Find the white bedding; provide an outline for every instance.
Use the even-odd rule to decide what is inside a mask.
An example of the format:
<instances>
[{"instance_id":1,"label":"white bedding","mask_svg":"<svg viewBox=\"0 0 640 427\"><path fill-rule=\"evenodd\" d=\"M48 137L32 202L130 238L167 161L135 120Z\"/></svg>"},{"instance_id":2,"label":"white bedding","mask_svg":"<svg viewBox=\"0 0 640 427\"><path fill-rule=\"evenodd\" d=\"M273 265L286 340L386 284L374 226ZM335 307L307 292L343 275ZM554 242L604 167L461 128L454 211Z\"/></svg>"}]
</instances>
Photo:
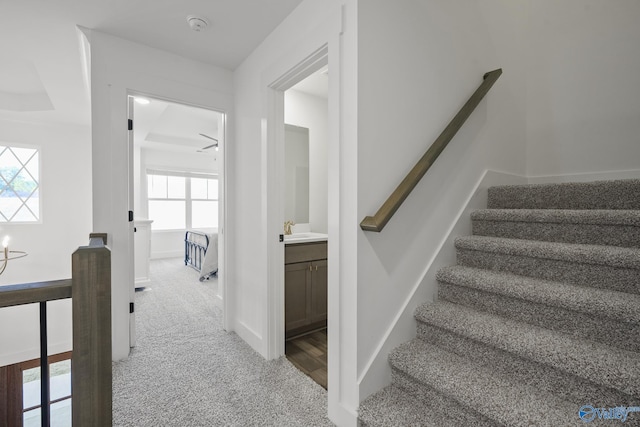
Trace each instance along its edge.
<instances>
[{"instance_id":1,"label":"white bedding","mask_svg":"<svg viewBox=\"0 0 640 427\"><path fill-rule=\"evenodd\" d=\"M199 280L202 281L206 280L217 273L218 269L218 232L212 233L207 233L209 240L209 244L201 267Z\"/></svg>"}]
</instances>

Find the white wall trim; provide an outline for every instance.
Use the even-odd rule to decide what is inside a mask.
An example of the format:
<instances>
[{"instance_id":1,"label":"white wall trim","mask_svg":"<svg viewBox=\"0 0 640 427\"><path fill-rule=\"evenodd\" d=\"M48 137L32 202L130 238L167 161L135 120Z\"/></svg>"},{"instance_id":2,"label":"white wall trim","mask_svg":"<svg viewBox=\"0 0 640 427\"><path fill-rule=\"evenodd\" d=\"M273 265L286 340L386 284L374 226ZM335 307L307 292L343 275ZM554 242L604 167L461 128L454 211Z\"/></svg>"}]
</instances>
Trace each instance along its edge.
<instances>
[{"instance_id":1,"label":"white wall trim","mask_svg":"<svg viewBox=\"0 0 640 427\"><path fill-rule=\"evenodd\" d=\"M638 179L640 179L640 169L636 169L634 170L606 171L600 172L577 173L573 174L551 175L532 176L528 177L528 182L532 184L553 183L576 182L586 182L600 180Z\"/></svg>"},{"instance_id":2,"label":"white wall trim","mask_svg":"<svg viewBox=\"0 0 640 427\"><path fill-rule=\"evenodd\" d=\"M263 339L261 335L257 332L253 330L249 327L243 322L237 321L234 328L234 332L250 346L255 349L261 347Z\"/></svg>"},{"instance_id":3,"label":"white wall trim","mask_svg":"<svg viewBox=\"0 0 640 427\"><path fill-rule=\"evenodd\" d=\"M151 253L150 258L150 259L155 260L159 259L176 258L184 258L184 252L178 251L158 251L160 252L155 252Z\"/></svg>"},{"instance_id":4,"label":"white wall trim","mask_svg":"<svg viewBox=\"0 0 640 427\"><path fill-rule=\"evenodd\" d=\"M340 426L358 426L359 424L357 411L346 407L342 403L338 402L334 405L329 405L328 414L329 418L335 425Z\"/></svg>"},{"instance_id":5,"label":"white wall trim","mask_svg":"<svg viewBox=\"0 0 640 427\"><path fill-rule=\"evenodd\" d=\"M456 236L471 234L470 211L487 207L487 188L496 185L523 184L527 182L526 178L518 175L490 170L485 170L470 191L441 239L439 244L428 261L422 274L413 287L380 341L358 378L358 384L360 388L360 400L364 399L370 394L382 388L390 382L390 371L387 358L389 352L398 345L415 337L416 332L413 314L416 308L422 303L435 300L437 295L437 284L435 278L437 271L441 268L455 263L455 249L453 245ZM381 376L380 372L387 372Z\"/></svg>"},{"instance_id":6,"label":"white wall trim","mask_svg":"<svg viewBox=\"0 0 640 427\"><path fill-rule=\"evenodd\" d=\"M485 170L478 180L442 238L436 250L428 261L424 270L393 319L372 355L358 377L361 400L390 382L390 370L387 359L388 353L398 345L415 337L415 321L412 314L418 306L424 302L433 301L437 298L437 285L434 274L443 266L455 264L455 251L453 243L456 236L471 234L470 212L476 209L486 208L487 198L487 189L491 186L502 185L534 184L572 182L585 182L599 180L630 179L640 179L640 170L629 170L557 175L558 176L537 176L529 177L490 170Z\"/></svg>"},{"instance_id":7,"label":"white wall trim","mask_svg":"<svg viewBox=\"0 0 640 427\"><path fill-rule=\"evenodd\" d=\"M132 208L127 196L133 184L123 172L127 170L128 157L127 142L127 99L128 95L143 94L156 98L212 110L227 114L233 110L233 76L231 71L185 58L97 31L87 30L85 34L90 44L91 70L92 140L93 229L97 231L108 232L112 250L112 307L113 357L115 361L128 357L130 326L129 303L134 281L133 248L133 223L127 222L126 212ZM222 280L221 287L226 286Z\"/></svg>"},{"instance_id":8,"label":"white wall trim","mask_svg":"<svg viewBox=\"0 0 640 427\"><path fill-rule=\"evenodd\" d=\"M283 188L284 176L282 161L284 157L284 91L296 84L324 66L328 63L328 44L325 42L317 49L294 65L290 69L267 85L266 91L267 105L267 128L265 144L267 148L266 164L267 178L267 194L266 203L268 238L267 244L268 296L268 308L266 312L266 324L268 325L266 351L268 360L284 355L284 244L274 238L282 232L282 224L284 220L284 192ZM270 72L265 72L264 81L268 81Z\"/></svg>"}]
</instances>

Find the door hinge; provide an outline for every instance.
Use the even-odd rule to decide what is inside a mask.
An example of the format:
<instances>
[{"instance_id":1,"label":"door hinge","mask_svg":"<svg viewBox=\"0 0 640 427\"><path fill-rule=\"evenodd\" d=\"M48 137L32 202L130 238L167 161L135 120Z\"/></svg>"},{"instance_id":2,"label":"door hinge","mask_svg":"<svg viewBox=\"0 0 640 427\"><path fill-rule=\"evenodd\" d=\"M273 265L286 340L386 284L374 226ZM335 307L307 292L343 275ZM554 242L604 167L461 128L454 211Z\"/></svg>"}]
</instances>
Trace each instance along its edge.
<instances>
[{"instance_id":1,"label":"door hinge","mask_svg":"<svg viewBox=\"0 0 640 427\"><path fill-rule=\"evenodd\" d=\"M134 306L134 302L130 302L129 305L129 312L130 314L135 312Z\"/></svg>"},{"instance_id":2,"label":"door hinge","mask_svg":"<svg viewBox=\"0 0 640 427\"><path fill-rule=\"evenodd\" d=\"M129 131L133 130L133 121L132 119L128 119L128 129Z\"/></svg>"},{"instance_id":3,"label":"door hinge","mask_svg":"<svg viewBox=\"0 0 640 427\"><path fill-rule=\"evenodd\" d=\"M279 236L279 242L284 242L284 236L285 235L281 234Z\"/></svg>"},{"instance_id":4,"label":"door hinge","mask_svg":"<svg viewBox=\"0 0 640 427\"><path fill-rule=\"evenodd\" d=\"M133 211L129 210L128 213L128 220L129 222L133 222L134 220L134 216Z\"/></svg>"}]
</instances>

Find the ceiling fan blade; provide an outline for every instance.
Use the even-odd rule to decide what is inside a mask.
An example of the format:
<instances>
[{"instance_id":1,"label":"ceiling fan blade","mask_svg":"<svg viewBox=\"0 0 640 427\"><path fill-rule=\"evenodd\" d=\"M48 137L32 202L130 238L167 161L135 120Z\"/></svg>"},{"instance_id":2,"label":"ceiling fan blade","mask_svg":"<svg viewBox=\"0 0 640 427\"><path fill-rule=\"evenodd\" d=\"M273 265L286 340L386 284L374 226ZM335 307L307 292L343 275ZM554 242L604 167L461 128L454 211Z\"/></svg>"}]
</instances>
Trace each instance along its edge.
<instances>
[{"instance_id":1,"label":"ceiling fan blade","mask_svg":"<svg viewBox=\"0 0 640 427\"><path fill-rule=\"evenodd\" d=\"M214 138L202 133L200 133L198 134L204 137L215 141L218 142L218 139Z\"/></svg>"}]
</instances>

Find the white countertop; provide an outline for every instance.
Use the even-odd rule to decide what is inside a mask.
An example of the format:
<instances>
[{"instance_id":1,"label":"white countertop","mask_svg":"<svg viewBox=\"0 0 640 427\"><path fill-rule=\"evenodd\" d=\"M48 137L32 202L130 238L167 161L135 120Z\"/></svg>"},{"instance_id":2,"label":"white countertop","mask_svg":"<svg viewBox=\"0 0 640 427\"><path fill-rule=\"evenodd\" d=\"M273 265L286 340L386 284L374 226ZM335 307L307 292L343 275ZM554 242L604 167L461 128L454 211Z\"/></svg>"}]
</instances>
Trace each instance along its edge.
<instances>
[{"instance_id":1,"label":"white countertop","mask_svg":"<svg viewBox=\"0 0 640 427\"><path fill-rule=\"evenodd\" d=\"M284 240L285 244L290 244L305 243L316 242L327 241L328 237L327 234L311 232L303 232L301 233L294 233L290 235L284 235Z\"/></svg>"}]
</instances>

